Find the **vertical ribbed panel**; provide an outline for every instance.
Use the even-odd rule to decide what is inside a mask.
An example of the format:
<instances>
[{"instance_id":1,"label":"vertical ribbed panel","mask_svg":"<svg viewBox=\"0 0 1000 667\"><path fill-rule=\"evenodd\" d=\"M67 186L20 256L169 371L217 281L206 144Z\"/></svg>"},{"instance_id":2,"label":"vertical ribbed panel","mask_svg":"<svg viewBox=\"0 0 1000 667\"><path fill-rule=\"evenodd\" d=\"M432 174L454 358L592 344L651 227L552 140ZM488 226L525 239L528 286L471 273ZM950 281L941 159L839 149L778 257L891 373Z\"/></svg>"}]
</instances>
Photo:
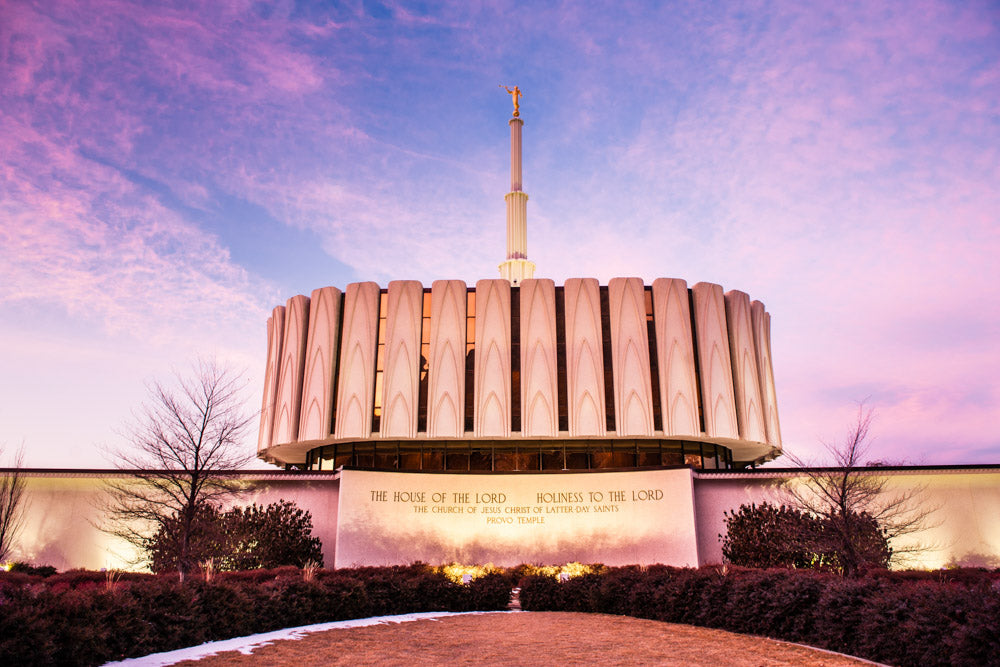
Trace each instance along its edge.
<instances>
[{"instance_id":1,"label":"vertical ribbed panel","mask_svg":"<svg viewBox=\"0 0 1000 667\"><path fill-rule=\"evenodd\" d=\"M298 441L298 431L301 403L309 311L309 298L303 295L298 295L289 299L286 305L285 331L277 387L277 395L273 439L275 445Z\"/></svg>"},{"instance_id":2,"label":"vertical ribbed panel","mask_svg":"<svg viewBox=\"0 0 1000 667\"><path fill-rule=\"evenodd\" d=\"M520 329L522 434L526 437L555 437L558 433L558 397L556 343L555 292L554 281L546 279L530 279L522 282L520 288Z\"/></svg>"},{"instance_id":3,"label":"vertical ribbed panel","mask_svg":"<svg viewBox=\"0 0 1000 667\"><path fill-rule=\"evenodd\" d=\"M709 283L699 283L693 286L695 334L697 338L705 432L708 437L739 438L739 432L736 414L735 401L724 297L721 286Z\"/></svg>"},{"instance_id":4,"label":"vertical ribbed panel","mask_svg":"<svg viewBox=\"0 0 1000 667\"><path fill-rule=\"evenodd\" d=\"M423 287L418 281L391 281L388 287L388 307L386 327L381 428L381 437L415 438L417 433L417 409L418 405L420 345Z\"/></svg>"},{"instance_id":5,"label":"vertical ribbed panel","mask_svg":"<svg viewBox=\"0 0 1000 667\"><path fill-rule=\"evenodd\" d=\"M306 359L303 382L302 404L298 440L308 440L327 438L331 433L335 365L339 342L341 291L333 287L325 287L313 291L311 295Z\"/></svg>"},{"instance_id":6,"label":"vertical ribbed panel","mask_svg":"<svg viewBox=\"0 0 1000 667\"><path fill-rule=\"evenodd\" d=\"M737 415L740 437L745 440L760 442L766 442L766 438L760 392L756 355L753 340L749 296L743 292L734 290L725 293L725 300Z\"/></svg>"},{"instance_id":7,"label":"vertical ribbed panel","mask_svg":"<svg viewBox=\"0 0 1000 667\"><path fill-rule=\"evenodd\" d=\"M682 280L661 278L654 281L652 285L661 407L664 436L697 436L701 434L698 412L698 391L688 293L686 282Z\"/></svg>"},{"instance_id":8,"label":"vertical ribbed panel","mask_svg":"<svg viewBox=\"0 0 1000 667\"><path fill-rule=\"evenodd\" d=\"M526 206L528 199L528 194L518 191L509 193L505 196L507 215L507 259L523 259L527 258L526 229Z\"/></svg>"},{"instance_id":9,"label":"vertical ribbed panel","mask_svg":"<svg viewBox=\"0 0 1000 667\"><path fill-rule=\"evenodd\" d=\"M456 280L437 280L432 284L429 366L428 437L459 437L464 433L465 391L466 323L467 286L464 282Z\"/></svg>"},{"instance_id":10,"label":"vertical ribbed panel","mask_svg":"<svg viewBox=\"0 0 1000 667\"><path fill-rule=\"evenodd\" d=\"M272 447L273 441L272 437L277 395L277 386L284 334L284 326L285 306L278 306L273 309L272 316L268 319L267 326L268 346L261 414L260 426L258 438L258 453Z\"/></svg>"},{"instance_id":11,"label":"vertical ribbed panel","mask_svg":"<svg viewBox=\"0 0 1000 667\"><path fill-rule=\"evenodd\" d=\"M475 386L474 432L476 437L509 437L511 433L510 400L511 347L510 342L510 284L504 279L479 280L476 285Z\"/></svg>"},{"instance_id":12,"label":"vertical ribbed panel","mask_svg":"<svg viewBox=\"0 0 1000 667\"><path fill-rule=\"evenodd\" d=\"M371 435L374 389L379 299L379 286L373 282L348 284L344 301L344 320L342 333L335 427L335 438L366 438Z\"/></svg>"},{"instance_id":13,"label":"vertical ribbed panel","mask_svg":"<svg viewBox=\"0 0 1000 667\"><path fill-rule=\"evenodd\" d=\"M569 416L569 431L571 436L604 436L606 432L603 353L602 348L600 296L598 280L590 278L567 279L564 287L566 332L567 370L567 381Z\"/></svg>"},{"instance_id":14,"label":"vertical ribbed panel","mask_svg":"<svg viewBox=\"0 0 1000 667\"><path fill-rule=\"evenodd\" d=\"M759 301L753 301L751 305L751 317L757 366L761 392L761 398L767 442L770 446L782 448L771 352L771 334L770 315L766 312L763 304Z\"/></svg>"},{"instance_id":15,"label":"vertical ribbed panel","mask_svg":"<svg viewBox=\"0 0 1000 667\"><path fill-rule=\"evenodd\" d=\"M640 278L614 278L609 284L610 321L616 424L616 431L618 436L653 436L652 392L650 373L649 347L645 313L644 284Z\"/></svg>"},{"instance_id":16,"label":"vertical ribbed panel","mask_svg":"<svg viewBox=\"0 0 1000 667\"><path fill-rule=\"evenodd\" d=\"M509 121L511 132L511 191L518 191L522 190L522 133L523 121L519 119L513 118Z\"/></svg>"}]
</instances>

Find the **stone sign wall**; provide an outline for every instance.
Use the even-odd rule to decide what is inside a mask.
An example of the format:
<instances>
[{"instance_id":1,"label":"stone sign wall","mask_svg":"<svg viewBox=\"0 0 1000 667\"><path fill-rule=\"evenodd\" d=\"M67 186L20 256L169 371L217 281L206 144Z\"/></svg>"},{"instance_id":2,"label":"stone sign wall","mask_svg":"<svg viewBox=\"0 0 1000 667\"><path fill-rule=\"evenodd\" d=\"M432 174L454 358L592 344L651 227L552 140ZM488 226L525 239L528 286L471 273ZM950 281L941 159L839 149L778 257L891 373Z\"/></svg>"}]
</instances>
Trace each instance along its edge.
<instances>
[{"instance_id":1,"label":"stone sign wall","mask_svg":"<svg viewBox=\"0 0 1000 667\"><path fill-rule=\"evenodd\" d=\"M478 474L400 473L345 470L341 472L337 532L336 566L401 564L419 560L430 563L454 562L505 565L532 563L600 562L609 565L663 563L681 566L697 566L697 546L691 469L543 474Z\"/></svg>"}]
</instances>

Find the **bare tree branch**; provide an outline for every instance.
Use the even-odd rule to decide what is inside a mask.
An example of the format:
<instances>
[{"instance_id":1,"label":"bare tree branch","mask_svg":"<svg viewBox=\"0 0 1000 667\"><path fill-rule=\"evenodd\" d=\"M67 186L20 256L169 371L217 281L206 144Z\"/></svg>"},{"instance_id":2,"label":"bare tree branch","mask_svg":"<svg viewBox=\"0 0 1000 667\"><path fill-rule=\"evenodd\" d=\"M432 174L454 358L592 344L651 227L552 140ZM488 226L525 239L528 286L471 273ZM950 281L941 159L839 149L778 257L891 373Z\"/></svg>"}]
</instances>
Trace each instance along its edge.
<instances>
[{"instance_id":1,"label":"bare tree branch","mask_svg":"<svg viewBox=\"0 0 1000 667\"><path fill-rule=\"evenodd\" d=\"M830 528L845 574L852 575L866 569L863 523L866 517L873 521L891 546L891 563L900 563L917 553L927 549L928 545L901 546L896 539L927 529L930 515L936 510L923 502L923 487L893 492L888 488L889 477L865 462L870 450L870 432L875 412L863 402L859 404L856 420L841 444L823 443L834 463L834 467L816 467L791 454L785 454L801 471L802 484L790 483L784 487L790 505L823 520Z\"/></svg>"},{"instance_id":2,"label":"bare tree branch","mask_svg":"<svg viewBox=\"0 0 1000 667\"><path fill-rule=\"evenodd\" d=\"M14 541L22 525L25 484L25 479L22 474L24 451L23 443L14 456L14 464L9 472L0 475L0 562L5 561L11 552ZM0 457L4 449L0 446Z\"/></svg>"},{"instance_id":3,"label":"bare tree branch","mask_svg":"<svg viewBox=\"0 0 1000 667\"><path fill-rule=\"evenodd\" d=\"M177 390L154 381L149 387L149 398L137 411L122 433L129 446L112 451L116 467L129 474L127 478L109 480L106 484L107 498L105 531L126 541L144 551L152 534L163 528L177 540L181 578L194 566L188 548L199 512L205 505L216 505L239 491L239 481L219 473L244 467L253 457L252 448L246 448L243 440L255 416L245 410L244 383L243 375L212 362L200 361L194 365L191 377L176 376Z\"/></svg>"}]
</instances>

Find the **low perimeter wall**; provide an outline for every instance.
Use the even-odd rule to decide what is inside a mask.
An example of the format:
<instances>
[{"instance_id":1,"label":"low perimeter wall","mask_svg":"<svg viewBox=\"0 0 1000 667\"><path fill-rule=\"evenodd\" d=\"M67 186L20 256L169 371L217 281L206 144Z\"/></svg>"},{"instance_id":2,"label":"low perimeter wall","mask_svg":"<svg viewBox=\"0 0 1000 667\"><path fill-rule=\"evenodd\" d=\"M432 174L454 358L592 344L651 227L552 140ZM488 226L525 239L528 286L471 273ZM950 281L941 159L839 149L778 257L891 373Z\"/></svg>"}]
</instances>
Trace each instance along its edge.
<instances>
[{"instance_id":1,"label":"low perimeter wall","mask_svg":"<svg viewBox=\"0 0 1000 667\"><path fill-rule=\"evenodd\" d=\"M749 502L782 502L784 485L801 483L801 470L709 471L676 468L633 471L495 474L380 472L348 469L335 473L262 472L233 473L245 488L234 504L268 503L286 498L312 513L315 535L322 540L326 566L377 565L417 561L509 564L583 562L696 565L722 562L719 535L724 532L725 513ZM25 470L27 490L23 525L12 558L67 569L77 567L92 569L129 567L138 554L128 545L103 532L105 482L125 477L117 471ZM914 567L977 566L1000 567L1000 466L880 469L890 493L916 489L921 504L930 511L924 532L906 538L926 547L910 565Z\"/></svg>"}]
</instances>

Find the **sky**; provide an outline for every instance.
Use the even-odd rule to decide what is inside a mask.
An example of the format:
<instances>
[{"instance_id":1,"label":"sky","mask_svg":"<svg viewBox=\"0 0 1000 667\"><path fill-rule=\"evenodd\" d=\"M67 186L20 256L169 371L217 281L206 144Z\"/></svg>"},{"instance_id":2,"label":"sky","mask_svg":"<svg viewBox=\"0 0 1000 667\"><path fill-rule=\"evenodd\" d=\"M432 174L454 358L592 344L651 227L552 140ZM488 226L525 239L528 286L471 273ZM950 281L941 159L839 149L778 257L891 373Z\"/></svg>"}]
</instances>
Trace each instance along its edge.
<instances>
[{"instance_id":1,"label":"sky","mask_svg":"<svg viewBox=\"0 0 1000 667\"><path fill-rule=\"evenodd\" d=\"M823 444L842 440L862 400L875 411L871 459L916 464L1000 464L1000 4L985 1L648 3L368 2L337 3L50 1L0 1L0 445L11 451L24 444L26 466L102 468L152 382L186 374L198 358L213 357L246 373L248 411L260 409L269 310L293 295L364 280L494 279L505 252L505 194L509 187L509 97L497 84L520 86L529 256L538 278L641 276L719 283L763 301L772 317L773 359L784 448L810 461L823 462Z\"/></svg>"}]
</instances>

